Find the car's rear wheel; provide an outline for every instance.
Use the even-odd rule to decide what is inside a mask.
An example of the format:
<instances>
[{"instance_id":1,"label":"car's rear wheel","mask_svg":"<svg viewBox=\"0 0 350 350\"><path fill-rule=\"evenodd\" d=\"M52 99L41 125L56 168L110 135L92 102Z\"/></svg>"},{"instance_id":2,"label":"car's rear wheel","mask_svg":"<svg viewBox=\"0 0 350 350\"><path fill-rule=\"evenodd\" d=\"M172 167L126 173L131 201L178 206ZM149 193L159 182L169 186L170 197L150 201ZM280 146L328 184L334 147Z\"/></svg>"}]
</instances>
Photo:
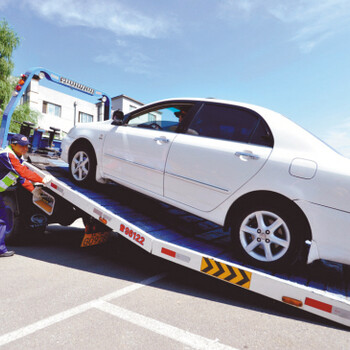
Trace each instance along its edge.
<instances>
[{"instance_id":1,"label":"car's rear wheel","mask_svg":"<svg viewBox=\"0 0 350 350\"><path fill-rule=\"evenodd\" d=\"M292 266L302 258L305 251L305 235L306 230L298 212L292 208L280 203L275 205L262 203L260 204L254 204L248 208L247 206L236 211L231 225L231 237L235 254L245 261L253 265L270 269L280 268L284 269L288 266Z\"/></svg>"},{"instance_id":2,"label":"car's rear wheel","mask_svg":"<svg viewBox=\"0 0 350 350\"><path fill-rule=\"evenodd\" d=\"M96 172L96 158L94 152L91 148L86 145L78 145L73 148L71 153L69 165L71 177L74 182L82 186L91 185L95 182Z\"/></svg>"}]
</instances>

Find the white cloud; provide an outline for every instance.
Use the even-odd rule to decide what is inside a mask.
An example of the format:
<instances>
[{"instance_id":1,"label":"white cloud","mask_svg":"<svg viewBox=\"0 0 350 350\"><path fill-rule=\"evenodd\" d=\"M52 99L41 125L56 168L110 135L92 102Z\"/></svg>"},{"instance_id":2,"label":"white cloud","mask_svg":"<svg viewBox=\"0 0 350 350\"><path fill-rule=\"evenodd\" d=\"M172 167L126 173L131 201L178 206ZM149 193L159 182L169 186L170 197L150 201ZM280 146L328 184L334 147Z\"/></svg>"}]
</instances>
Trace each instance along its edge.
<instances>
[{"instance_id":1,"label":"white cloud","mask_svg":"<svg viewBox=\"0 0 350 350\"><path fill-rule=\"evenodd\" d=\"M345 156L350 158L350 118L342 123L334 126L329 129L322 138L326 143Z\"/></svg>"},{"instance_id":2,"label":"white cloud","mask_svg":"<svg viewBox=\"0 0 350 350\"><path fill-rule=\"evenodd\" d=\"M231 3L231 7L234 2L235 2L237 7L242 10L249 13L253 8L254 6L254 2L251 0L239 0L237 1L231 0L228 1Z\"/></svg>"},{"instance_id":3,"label":"white cloud","mask_svg":"<svg viewBox=\"0 0 350 350\"><path fill-rule=\"evenodd\" d=\"M294 33L290 39L298 44L302 52L309 52L320 43L340 30L344 30L345 27L349 27L350 3L348 0L300 0L292 1L268 0L263 1L257 0L223 0L221 4L221 15L225 14L227 16L234 14L236 18L242 13L250 17L254 15L267 15L276 19L285 25L290 27Z\"/></svg>"},{"instance_id":4,"label":"white cloud","mask_svg":"<svg viewBox=\"0 0 350 350\"><path fill-rule=\"evenodd\" d=\"M247 15L249 16L252 12L256 10L258 5L255 0L224 0L220 2L219 7L219 11L220 17L240 17L242 13Z\"/></svg>"},{"instance_id":5,"label":"white cloud","mask_svg":"<svg viewBox=\"0 0 350 350\"><path fill-rule=\"evenodd\" d=\"M140 11L129 8L117 1L109 0L102 0L98 1L88 0L23 0L22 4L28 7L38 15L61 26L84 26L92 28L98 28L110 31L117 35L140 36L150 38L156 38L164 36L170 29L173 25L168 19L155 15L151 17L143 14Z\"/></svg>"},{"instance_id":6,"label":"white cloud","mask_svg":"<svg viewBox=\"0 0 350 350\"><path fill-rule=\"evenodd\" d=\"M124 48L124 43L124 42L118 43L117 41L117 45L123 47L123 50L114 51L108 54L101 54L96 56L94 60L98 63L100 63L117 66L123 69L125 72L130 73L145 75L149 76L154 75L154 69L153 60L135 47L128 47L128 49Z\"/></svg>"},{"instance_id":7,"label":"white cloud","mask_svg":"<svg viewBox=\"0 0 350 350\"><path fill-rule=\"evenodd\" d=\"M0 0L0 10L5 9L8 5L9 3L10 5L11 0ZM0 16L0 20L2 20L1 15Z\"/></svg>"}]
</instances>

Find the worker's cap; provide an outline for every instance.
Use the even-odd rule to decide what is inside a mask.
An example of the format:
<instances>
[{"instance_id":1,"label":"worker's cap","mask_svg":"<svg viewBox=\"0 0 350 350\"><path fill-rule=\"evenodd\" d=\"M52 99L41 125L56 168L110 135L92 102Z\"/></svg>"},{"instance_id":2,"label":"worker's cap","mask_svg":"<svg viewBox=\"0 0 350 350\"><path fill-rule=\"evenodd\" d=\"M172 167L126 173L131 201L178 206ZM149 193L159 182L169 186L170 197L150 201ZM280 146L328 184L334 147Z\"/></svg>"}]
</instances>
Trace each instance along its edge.
<instances>
[{"instance_id":1,"label":"worker's cap","mask_svg":"<svg viewBox=\"0 0 350 350\"><path fill-rule=\"evenodd\" d=\"M30 143L28 138L25 136L21 134L14 134L11 140L11 144L18 144L22 146L26 146Z\"/></svg>"}]
</instances>

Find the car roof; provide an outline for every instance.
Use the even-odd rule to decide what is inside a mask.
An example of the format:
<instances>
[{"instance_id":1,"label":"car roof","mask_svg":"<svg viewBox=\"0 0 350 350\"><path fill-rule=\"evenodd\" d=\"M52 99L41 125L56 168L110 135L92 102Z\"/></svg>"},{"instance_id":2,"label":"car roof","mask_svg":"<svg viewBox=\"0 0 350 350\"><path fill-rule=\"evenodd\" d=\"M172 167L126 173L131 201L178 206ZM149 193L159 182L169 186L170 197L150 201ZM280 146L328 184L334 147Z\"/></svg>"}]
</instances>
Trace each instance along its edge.
<instances>
[{"instance_id":1,"label":"car roof","mask_svg":"<svg viewBox=\"0 0 350 350\"><path fill-rule=\"evenodd\" d=\"M247 103L221 99L211 98L195 98L181 97L179 98L172 98L156 101L145 105L132 112L132 113L146 109L154 105L165 103L188 103L193 102L214 103L241 107L249 109L259 114L268 124L274 137L275 146L285 148L290 148L296 151L299 150L301 154L308 150L312 152L321 152L319 151L335 153L335 151L318 138L293 121L279 113L264 107Z\"/></svg>"}]
</instances>

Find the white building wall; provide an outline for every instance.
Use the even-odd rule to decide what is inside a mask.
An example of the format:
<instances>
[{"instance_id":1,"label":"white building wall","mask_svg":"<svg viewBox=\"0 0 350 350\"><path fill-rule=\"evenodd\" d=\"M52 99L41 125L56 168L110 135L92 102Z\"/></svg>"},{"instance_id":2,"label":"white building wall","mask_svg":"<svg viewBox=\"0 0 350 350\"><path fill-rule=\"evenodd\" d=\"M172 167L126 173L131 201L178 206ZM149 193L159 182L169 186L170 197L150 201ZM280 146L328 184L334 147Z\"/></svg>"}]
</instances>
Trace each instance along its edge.
<instances>
[{"instance_id":1,"label":"white building wall","mask_svg":"<svg viewBox=\"0 0 350 350\"><path fill-rule=\"evenodd\" d=\"M112 99L112 113L116 110L121 110L125 113L128 113L124 111L123 104L123 100L121 99Z\"/></svg>"},{"instance_id":2,"label":"white building wall","mask_svg":"<svg viewBox=\"0 0 350 350\"><path fill-rule=\"evenodd\" d=\"M47 129L51 126L60 129L66 133L74 126L74 124L79 122L79 113L82 112L93 116L93 121L97 121L97 106L93 103L71 96L43 86L39 86L38 102L36 106L41 115L38 122L40 128ZM44 102L45 102L57 105L61 107L61 111L60 116L56 116L49 113L45 113L43 107Z\"/></svg>"},{"instance_id":3,"label":"white building wall","mask_svg":"<svg viewBox=\"0 0 350 350\"><path fill-rule=\"evenodd\" d=\"M61 137L71 129L75 124L79 123L79 113L82 112L92 116L94 122L99 120L98 114L99 110L98 105L69 95L47 87L40 85L38 79L32 79L30 84L23 99L23 102L28 102L30 107L40 113L38 120L38 128L46 130L50 130L50 126L61 130ZM120 95L112 98L112 112L119 109L123 111L126 114L139 107L143 106L143 103L135 100L124 95ZM44 104L48 103L55 105L60 107L60 116L52 115L47 107L45 112ZM103 113L103 108L100 108L100 113ZM100 120L103 120L103 115L100 115Z\"/></svg>"},{"instance_id":4,"label":"white building wall","mask_svg":"<svg viewBox=\"0 0 350 350\"><path fill-rule=\"evenodd\" d=\"M144 105L144 104L129 97L125 95L120 95L113 98L112 99L112 112L119 109L125 113L125 114L131 112L131 111Z\"/></svg>"},{"instance_id":5,"label":"white building wall","mask_svg":"<svg viewBox=\"0 0 350 350\"><path fill-rule=\"evenodd\" d=\"M124 112L124 114L128 113L138 108L143 106L144 104L127 96L123 95L120 95L113 98L112 99L112 115L114 111L119 109ZM151 120L158 121L156 120L161 120L161 114L157 112L155 112L151 114L146 114L143 118L139 118L138 121L139 123L143 123L147 122Z\"/></svg>"}]
</instances>

